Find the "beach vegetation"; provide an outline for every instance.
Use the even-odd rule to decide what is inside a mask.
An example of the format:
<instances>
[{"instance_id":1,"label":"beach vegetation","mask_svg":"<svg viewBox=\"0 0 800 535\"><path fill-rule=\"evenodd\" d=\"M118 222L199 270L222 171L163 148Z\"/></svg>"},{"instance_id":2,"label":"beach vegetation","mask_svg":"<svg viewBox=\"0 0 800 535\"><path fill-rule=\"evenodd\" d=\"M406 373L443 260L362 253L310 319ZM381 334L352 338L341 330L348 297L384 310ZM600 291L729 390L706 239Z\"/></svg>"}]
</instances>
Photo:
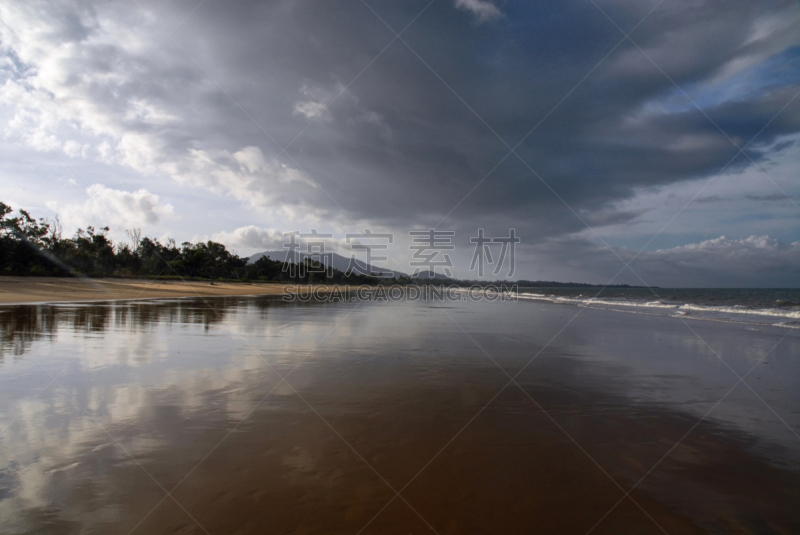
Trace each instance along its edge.
<instances>
[{"instance_id":1,"label":"beach vegetation","mask_svg":"<svg viewBox=\"0 0 800 535\"><path fill-rule=\"evenodd\" d=\"M232 281L264 281L310 283L373 284L380 282L375 277L329 269L309 259L305 259L302 266L287 263L264 256L252 263L230 251L223 244L212 241L194 243L185 242L179 245L171 238L162 243L158 240L142 235L141 229L128 229L126 233L131 243L114 243L109 236L110 227L78 229L72 237L64 238L61 222L57 219L34 218L26 210L19 210L15 216L11 207L0 201L0 275L86 276L91 277L132 277Z\"/></svg>"}]
</instances>

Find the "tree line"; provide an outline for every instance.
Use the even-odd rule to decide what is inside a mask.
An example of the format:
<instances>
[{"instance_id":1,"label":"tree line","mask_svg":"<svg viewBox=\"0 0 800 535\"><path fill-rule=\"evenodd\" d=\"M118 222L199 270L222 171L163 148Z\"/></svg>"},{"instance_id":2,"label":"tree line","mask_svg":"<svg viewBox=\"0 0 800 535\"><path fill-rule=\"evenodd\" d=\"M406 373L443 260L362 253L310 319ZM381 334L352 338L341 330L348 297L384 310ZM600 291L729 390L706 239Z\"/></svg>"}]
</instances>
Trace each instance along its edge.
<instances>
[{"instance_id":1,"label":"tree line","mask_svg":"<svg viewBox=\"0 0 800 535\"><path fill-rule=\"evenodd\" d=\"M377 278L354 273L347 274L337 270L323 270L321 265L306 259L303 266L290 266L281 261L263 257L253 263L228 251L224 245L211 241L195 243L185 242L178 246L172 238L164 245L156 239L141 236L141 229L134 229L127 231L131 243L115 243L108 237L109 227L80 229L70 238L64 238L62 225L58 219L35 218L21 208L14 217L12 207L0 202L0 275L31 275L107 277L111 276L208 279L216 280L269 281L301 283L314 283L377 284Z\"/></svg>"}]
</instances>

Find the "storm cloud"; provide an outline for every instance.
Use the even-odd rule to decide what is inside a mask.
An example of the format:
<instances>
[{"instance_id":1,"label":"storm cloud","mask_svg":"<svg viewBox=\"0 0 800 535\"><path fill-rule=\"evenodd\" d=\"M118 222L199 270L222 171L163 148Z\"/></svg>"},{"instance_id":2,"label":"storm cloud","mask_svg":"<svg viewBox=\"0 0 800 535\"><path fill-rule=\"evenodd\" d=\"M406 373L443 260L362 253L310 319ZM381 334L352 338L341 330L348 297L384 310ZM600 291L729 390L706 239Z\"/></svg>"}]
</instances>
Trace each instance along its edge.
<instances>
[{"instance_id":1,"label":"storm cloud","mask_svg":"<svg viewBox=\"0 0 800 535\"><path fill-rule=\"evenodd\" d=\"M0 6L5 143L45 154L56 149L69 166L63 175L106 172L124 174L126 181L107 185L119 200L154 199L153 209L136 221L160 225L159 198L171 200L182 237L214 236L246 248L277 244L278 231L315 226L346 231L369 227L397 232L433 227L457 231L463 245L479 226L499 235L514 227L523 239L519 276L532 276L606 252L608 262L618 261L612 251L637 250L654 232L635 233L637 226L669 232L681 226L681 216L663 230L671 217L659 213L658 192L683 188L688 200L705 182L753 173L762 183L738 195L755 215L798 189L795 181L780 181L787 168L797 170L795 137L800 126L800 6L796 1L682 0L663 2L568 0L556 3L467 1L377 2L7 2ZM763 232L745 218L733 221L716 200L730 197L725 192L707 191L697 199L704 210L731 227L724 234L735 242ZM5 163L4 196L11 194L39 160L30 160L28 169ZM648 267L648 282L661 285L675 277L667 260ZM685 245L720 238L681 230ZM796 270L796 255L769 254L787 270ZM193 210L194 195L217 196L218 203ZM800 235L796 222L793 228L774 238L791 245ZM12 199L27 207L38 202L23 188ZM667 258L657 240L642 258ZM576 274L603 281L586 265ZM669 258L698 252L674 249ZM559 254L545 254L557 242Z\"/></svg>"}]
</instances>

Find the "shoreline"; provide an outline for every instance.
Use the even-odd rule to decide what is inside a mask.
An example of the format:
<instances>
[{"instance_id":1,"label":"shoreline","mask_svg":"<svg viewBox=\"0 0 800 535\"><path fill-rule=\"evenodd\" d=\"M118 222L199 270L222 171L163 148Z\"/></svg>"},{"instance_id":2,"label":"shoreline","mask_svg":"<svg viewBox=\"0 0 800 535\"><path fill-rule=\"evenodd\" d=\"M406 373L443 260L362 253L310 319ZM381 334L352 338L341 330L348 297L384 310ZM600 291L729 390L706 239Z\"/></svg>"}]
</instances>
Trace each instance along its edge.
<instances>
[{"instance_id":1,"label":"shoreline","mask_svg":"<svg viewBox=\"0 0 800 535\"><path fill-rule=\"evenodd\" d=\"M20 276L0 276L0 306L34 305L76 303L91 303L164 299L227 297L266 297L279 298L286 295L325 294L345 289L347 291L366 288L372 289L376 286L328 284L299 284L288 282L227 282L188 280L133 279L121 278L87 278ZM558 297L520 294L516 299L523 302L563 305L638 315L669 317L675 319L717 322L738 325L748 329L770 327L797 330L800 326L795 314L767 314L763 311L743 310L728 311L706 310L700 307L683 306L647 306L636 303L571 299ZM690 312L682 311L684 307L692 308Z\"/></svg>"},{"instance_id":2,"label":"shoreline","mask_svg":"<svg viewBox=\"0 0 800 535\"><path fill-rule=\"evenodd\" d=\"M72 302L76 303L173 298L268 296L279 297L283 295L286 287L291 286L297 291L313 287L317 291L325 291L330 285L304 285L262 282L232 282L170 281L146 279L86 279L50 277L1 276L0 281L0 306L9 305L43 304Z\"/></svg>"}]
</instances>

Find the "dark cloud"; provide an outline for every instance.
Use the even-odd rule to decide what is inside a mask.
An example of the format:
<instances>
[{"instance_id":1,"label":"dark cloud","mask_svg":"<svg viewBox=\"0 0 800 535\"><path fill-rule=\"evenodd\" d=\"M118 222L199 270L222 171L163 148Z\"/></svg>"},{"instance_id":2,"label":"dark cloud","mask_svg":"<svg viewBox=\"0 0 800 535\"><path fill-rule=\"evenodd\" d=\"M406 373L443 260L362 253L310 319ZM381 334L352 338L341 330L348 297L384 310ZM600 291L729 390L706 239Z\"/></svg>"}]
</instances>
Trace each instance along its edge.
<instances>
[{"instance_id":1,"label":"dark cloud","mask_svg":"<svg viewBox=\"0 0 800 535\"><path fill-rule=\"evenodd\" d=\"M80 101L103 106L80 134L108 140L107 161L242 199L245 204L266 208L287 207L316 216L403 229L436 225L465 230L516 227L531 245L580 232L587 224L597 227L629 223L647 212L619 207L642 191L747 169L792 146L784 138L800 131L800 77L784 73L757 87L736 81L778 55L792 63L800 36L800 9L794 0L677 0L660 3L623 0L590 2L571 0L555 3L461 1L370 3L372 10L360 2L248 2L203 4L156 53L149 52L175 28L196 7L196 2L141 2L145 14L134 5L82 4L48 13L37 40L67 51L61 78L36 68L48 56L27 50L24 34L5 39L4 48L14 60L4 75L17 86ZM9 20L33 20L47 12L45 1L39 9L18 7ZM110 100L105 97L137 64L141 65ZM701 204L719 200L716 195L699 198ZM399 40L388 26L398 32L410 24Z\"/></svg>"},{"instance_id":2,"label":"dark cloud","mask_svg":"<svg viewBox=\"0 0 800 535\"><path fill-rule=\"evenodd\" d=\"M751 200L771 202L782 201L791 201L791 198L781 192L776 194L760 195L753 195L749 194L745 197Z\"/></svg>"},{"instance_id":3,"label":"dark cloud","mask_svg":"<svg viewBox=\"0 0 800 535\"><path fill-rule=\"evenodd\" d=\"M504 20L478 27L453 21L452 6L443 2L428 9L403 36L414 52L397 40L330 107L327 120L320 120L293 143L288 153L354 217L400 224L421 219L431 225L447 212L505 156L508 145L516 145L623 37L596 8L581 2L539 7L504 5ZM626 41L526 139L517 152L535 173L512 155L450 216L454 224L467 224L502 211L540 235L578 230L582 224L554 195L551 189L575 210L602 210L642 188L713 175L730 163L734 169L751 165L728 137L742 146L751 140L791 98L794 86L697 109L686 101L679 111L647 110L647 104L675 94L675 85L636 47ZM214 77L230 85L232 93L281 146L291 141L307 119L291 112L299 101L325 102L333 98L394 35L362 5L339 5L323 11L298 4L265 12L257 6L230 11L214 5L195 24L210 28L194 36L244 34L248 39L209 51ZM639 45L681 86L711 80L731 65L773 45L767 36L759 46L747 42L759 17L791 8L785 1L759 7L747 2L677 3L658 8L633 35ZM800 106L789 106L747 149L749 158L758 161L766 155L757 149L800 129ZM395 12L382 5L378 13L399 31L424 5L411 3ZM269 140L250 125L240 143L255 139L268 156L278 153ZM248 27L266 19L268 27L250 34ZM636 8L638 18L645 15L650 5ZM247 87L260 87L264 95L247 91Z\"/></svg>"}]
</instances>

